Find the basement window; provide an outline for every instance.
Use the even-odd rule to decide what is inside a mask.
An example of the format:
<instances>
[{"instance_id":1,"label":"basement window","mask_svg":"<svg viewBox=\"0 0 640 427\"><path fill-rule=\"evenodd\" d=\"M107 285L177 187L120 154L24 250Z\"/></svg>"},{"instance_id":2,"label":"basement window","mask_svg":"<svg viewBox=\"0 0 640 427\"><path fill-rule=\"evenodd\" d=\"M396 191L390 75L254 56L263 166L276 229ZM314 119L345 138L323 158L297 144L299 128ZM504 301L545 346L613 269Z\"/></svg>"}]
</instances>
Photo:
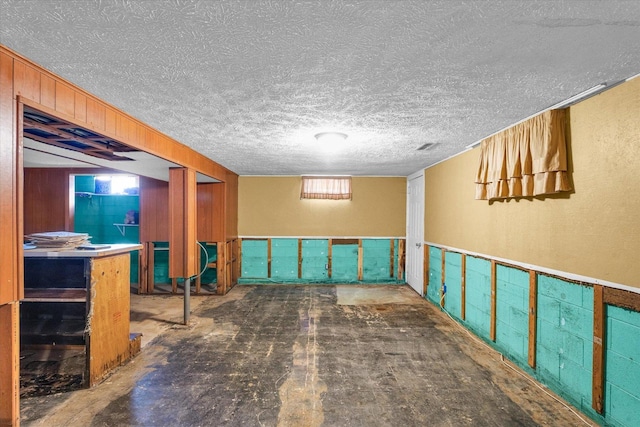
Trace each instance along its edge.
<instances>
[{"instance_id":1,"label":"basement window","mask_svg":"<svg viewBox=\"0 0 640 427\"><path fill-rule=\"evenodd\" d=\"M319 176L302 176L300 199L318 199L341 200L352 200L351 177Z\"/></svg>"}]
</instances>

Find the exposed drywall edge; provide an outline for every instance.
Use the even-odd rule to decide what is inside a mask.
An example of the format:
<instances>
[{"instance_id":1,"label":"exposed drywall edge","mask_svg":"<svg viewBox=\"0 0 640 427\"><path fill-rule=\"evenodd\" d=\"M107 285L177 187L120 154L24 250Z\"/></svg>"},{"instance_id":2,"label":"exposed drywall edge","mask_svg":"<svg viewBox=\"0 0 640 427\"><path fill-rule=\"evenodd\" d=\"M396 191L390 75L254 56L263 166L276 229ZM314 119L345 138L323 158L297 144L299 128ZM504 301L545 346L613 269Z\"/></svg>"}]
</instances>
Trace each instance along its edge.
<instances>
[{"instance_id":1,"label":"exposed drywall edge","mask_svg":"<svg viewBox=\"0 0 640 427\"><path fill-rule=\"evenodd\" d=\"M265 235L257 236L245 235L241 235L237 238L244 239L265 239L269 238L288 239L364 239L405 239L405 236L397 236L393 237L385 236L326 236L281 236Z\"/></svg>"},{"instance_id":2,"label":"exposed drywall edge","mask_svg":"<svg viewBox=\"0 0 640 427\"><path fill-rule=\"evenodd\" d=\"M572 280L587 283L595 284L640 294L640 288L631 287L626 285L616 283L581 275L552 269L535 265L507 259L488 255L462 249L425 241L423 244L439 248L445 249L449 251L462 253L468 255L484 258L511 265L521 267L525 269L562 277Z\"/></svg>"}]
</instances>

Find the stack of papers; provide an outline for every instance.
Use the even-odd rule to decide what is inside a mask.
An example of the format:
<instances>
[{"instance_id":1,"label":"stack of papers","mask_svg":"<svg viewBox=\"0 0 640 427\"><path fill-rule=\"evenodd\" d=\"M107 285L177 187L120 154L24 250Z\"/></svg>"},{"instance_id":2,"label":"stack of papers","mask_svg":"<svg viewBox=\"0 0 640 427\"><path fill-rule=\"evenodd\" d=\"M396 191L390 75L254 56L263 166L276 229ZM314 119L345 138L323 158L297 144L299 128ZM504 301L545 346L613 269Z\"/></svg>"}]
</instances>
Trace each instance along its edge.
<instances>
[{"instance_id":1,"label":"stack of papers","mask_svg":"<svg viewBox=\"0 0 640 427\"><path fill-rule=\"evenodd\" d=\"M38 248L65 249L72 249L89 243L90 236L86 233L78 233L63 231L59 231L55 232L33 233L25 236L25 239L28 239L32 245L34 245Z\"/></svg>"}]
</instances>

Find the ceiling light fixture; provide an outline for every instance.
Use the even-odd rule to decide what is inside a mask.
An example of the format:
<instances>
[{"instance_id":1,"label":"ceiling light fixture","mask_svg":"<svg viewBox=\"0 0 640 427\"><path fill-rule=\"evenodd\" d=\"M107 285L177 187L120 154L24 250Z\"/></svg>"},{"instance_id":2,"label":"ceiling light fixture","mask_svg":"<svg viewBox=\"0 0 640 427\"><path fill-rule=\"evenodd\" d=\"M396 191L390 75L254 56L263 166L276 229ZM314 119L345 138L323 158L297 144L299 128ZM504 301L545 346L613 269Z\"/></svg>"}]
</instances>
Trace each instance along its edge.
<instances>
[{"instance_id":1,"label":"ceiling light fixture","mask_svg":"<svg viewBox=\"0 0 640 427\"><path fill-rule=\"evenodd\" d=\"M331 145L340 143L346 140L348 136L347 134L339 132L322 132L315 135L316 140L324 144L329 144Z\"/></svg>"}]
</instances>

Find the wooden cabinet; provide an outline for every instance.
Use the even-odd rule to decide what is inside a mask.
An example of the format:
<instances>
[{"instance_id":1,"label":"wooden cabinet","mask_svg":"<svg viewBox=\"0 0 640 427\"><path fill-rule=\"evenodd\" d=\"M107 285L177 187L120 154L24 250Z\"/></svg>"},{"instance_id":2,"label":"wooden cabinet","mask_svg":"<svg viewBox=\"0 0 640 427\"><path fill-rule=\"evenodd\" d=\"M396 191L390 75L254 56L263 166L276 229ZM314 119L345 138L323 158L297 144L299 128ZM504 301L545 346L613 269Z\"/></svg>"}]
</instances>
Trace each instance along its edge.
<instances>
[{"instance_id":1,"label":"wooden cabinet","mask_svg":"<svg viewBox=\"0 0 640 427\"><path fill-rule=\"evenodd\" d=\"M25 251L25 295L20 312L20 333L22 345L53 346L84 346L86 358L84 381L86 385L91 386L99 382L114 368L127 361L139 348L139 335L132 340L129 329L130 301L130 251L139 249L141 245L113 245L110 249L94 251L76 251L46 252L38 250Z\"/></svg>"}]
</instances>

